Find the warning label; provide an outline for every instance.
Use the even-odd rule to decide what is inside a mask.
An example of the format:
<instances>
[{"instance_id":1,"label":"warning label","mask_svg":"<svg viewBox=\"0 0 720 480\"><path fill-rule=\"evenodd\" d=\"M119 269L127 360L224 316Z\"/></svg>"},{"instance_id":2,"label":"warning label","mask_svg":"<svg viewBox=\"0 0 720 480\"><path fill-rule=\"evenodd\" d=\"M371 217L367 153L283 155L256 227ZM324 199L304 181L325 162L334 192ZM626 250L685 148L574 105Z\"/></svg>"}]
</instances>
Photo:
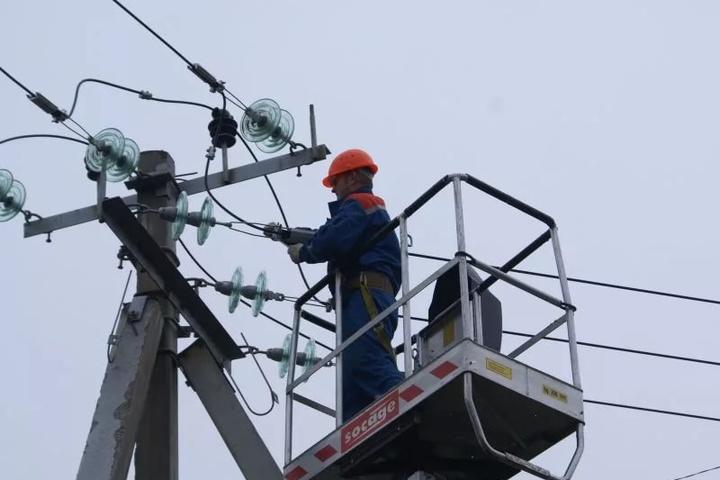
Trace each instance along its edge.
<instances>
[{"instance_id":1,"label":"warning label","mask_svg":"<svg viewBox=\"0 0 720 480\"><path fill-rule=\"evenodd\" d=\"M567 395L547 385L543 384L543 393L548 396L554 399L564 403L568 403L568 399Z\"/></svg>"},{"instance_id":2,"label":"warning label","mask_svg":"<svg viewBox=\"0 0 720 480\"><path fill-rule=\"evenodd\" d=\"M489 370L506 378L509 380L512 380L512 370L511 368L489 358L486 358L486 369Z\"/></svg>"},{"instance_id":3,"label":"warning label","mask_svg":"<svg viewBox=\"0 0 720 480\"><path fill-rule=\"evenodd\" d=\"M351 449L398 415L399 407L399 399L398 390L395 390L372 408L342 428L341 433L341 451L344 453Z\"/></svg>"}]
</instances>

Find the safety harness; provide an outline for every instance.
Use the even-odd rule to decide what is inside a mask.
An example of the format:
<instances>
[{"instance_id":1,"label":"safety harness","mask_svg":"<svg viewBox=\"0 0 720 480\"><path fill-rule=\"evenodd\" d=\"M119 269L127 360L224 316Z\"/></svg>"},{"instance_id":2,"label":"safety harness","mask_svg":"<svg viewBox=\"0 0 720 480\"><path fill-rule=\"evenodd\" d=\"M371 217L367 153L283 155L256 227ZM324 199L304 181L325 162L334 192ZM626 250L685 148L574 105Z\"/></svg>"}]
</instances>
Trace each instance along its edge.
<instances>
[{"instance_id":1,"label":"safety harness","mask_svg":"<svg viewBox=\"0 0 720 480\"><path fill-rule=\"evenodd\" d=\"M349 280L345 282L345 286L348 291L359 289L365 306L371 320L378 316L378 311L374 300L370 292L370 288L379 289L389 293L394 294L394 290L392 284L386 275L372 271L364 271L357 277ZM383 322L380 322L371 329L380 343L390 356L395 360L395 353L392 347L391 340L384 327Z\"/></svg>"}]
</instances>

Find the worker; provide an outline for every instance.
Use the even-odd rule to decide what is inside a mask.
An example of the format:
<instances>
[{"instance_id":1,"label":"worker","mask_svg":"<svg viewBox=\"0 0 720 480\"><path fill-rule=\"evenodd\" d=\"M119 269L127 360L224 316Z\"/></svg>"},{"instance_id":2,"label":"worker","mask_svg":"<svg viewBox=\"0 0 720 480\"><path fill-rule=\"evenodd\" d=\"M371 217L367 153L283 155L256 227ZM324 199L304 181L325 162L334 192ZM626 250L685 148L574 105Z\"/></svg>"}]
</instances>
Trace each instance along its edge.
<instances>
[{"instance_id":1,"label":"worker","mask_svg":"<svg viewBox=\"0 0 720 480\"><path fill-rule=\"evenodd\" d=\"M372 193L373 178L379 169L369 154L359 149L351 149L337 155L322 182L325 187L331 188L338 200L329 203L330 217L305 244L289 245L288 254L294 263L315 263L328 262L328 271L333 273L337 265L342 265L342 305L334 305L342 311L342 340L344 341L393 303L401 282L401 264L399 242L393 231L346 266L348 254L369 239L390 221L384 201ZM342 401L343 423L400 382L404 378L398 370L391 342L397 326L396 310L376 326L366 332L343 351ZM334 280L329 287L334 296Z\"/></svg>"}]
</instances>

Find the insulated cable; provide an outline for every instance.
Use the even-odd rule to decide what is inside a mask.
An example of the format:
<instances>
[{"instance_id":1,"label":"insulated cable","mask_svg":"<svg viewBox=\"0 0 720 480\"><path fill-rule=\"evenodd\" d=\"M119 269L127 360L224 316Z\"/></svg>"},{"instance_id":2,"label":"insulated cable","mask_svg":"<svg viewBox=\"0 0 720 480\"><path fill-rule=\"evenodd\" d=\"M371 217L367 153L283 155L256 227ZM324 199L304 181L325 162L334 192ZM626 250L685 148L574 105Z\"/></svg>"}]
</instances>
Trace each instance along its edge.
<instances>
[{"instance_id":1,"label":"insulated cable","mask_svg":"<svg viewBox=\"0 0 720 480\"><path fill-rule=\"evenodd\" d=\"M88 146L89 142L72 137L60 135L48 134L28 134L26 135L22 135L11 137L4 139L0 140L0 144L7 143L13 141L22 139L35 138L52 138L66 140L83 144Z\"/></svg>"},{"instance_id":2,"label":"insulated cable","mask_svg":"<svg viewBox=\"0 0 720 480\"><path fill-rule=\"evenodd\" d=\"M212 193L208 183L209 168L211 160L214 158L214 145L216 142L221 130L223 120L223 116L220 116L214 136L212 140L212 144L208 151L204 175L204 183L205 189L208 195L221 209L241 223L245 224L254 229L262 232L265 229L243 219L231 211L220 202L217 199ZM223 99L222 110L225 110L227 105L227 99L224 93L220 92Z\"/></svg>"},{"instance_id":3,"label":"insulated cable","mask_svg":"<svg viewBox=\"0 0 720 480\"><path fill-rule=\"evenodd\" d=\"M567 277L568 282L578 283L609 288L619 289L623 290L662 296L711 304L720 305L720 300L699 297L648 289L627 286L577 278L571 277ZM508 271L522 274L554 279L559 279L558 275L549 274L517 269L511 269ZM408 253L409 256L433 260L444 261L450 261L450 258L439 257L430 255L414 253Z\"/></svg>"},{"instance_id":4,"label":"insulated cable","mask_svg":"<svg viewBox=\"0 0 720 480\"><path fill-rule=\"evenodd\" d=\"M189 66L187 67L193 67L193 64L175 48L158 34L150 27L146 24L131 11L127 8L121 3L117 0L111 0L116 4L140 24L159 40L164 44L180 58Z\"/></svg>"},{"instance_id":5,"label":"insulated cable","mask_svg":"<svg viewBox=\"0 0 720 480\"><path fill-rule=\"evenodd\" d=\"M8 72L0 66L0 71L4 74L13 82L22 89L26 92L27 92L28 96L34 96L35 94L29 89L19 81L15 78Z\"/></svg>"},{"instance_id":6,"label":"insulated cable","mask_svg":"<svg viewBox=\"0 0 720 480\"><path fill-rule=\"evenodd\" d=\"M577 345L585 346L587 347L617 351L628 353L655 357L683 361L709 365L714 366L720 366L720 362L674 355L647 351L633 349L607 345L577 341ZM503 330L503 333L508 335L519 336L530 338L534 336L534 335L519 332L507 331ZM569 341L565 339L553 337L545 337L541 340L547 340L551 341L568 343Z\"/></svg>"},{"instance_id":7,"label":"insulated cable","mask_svg":"<svg viewBox=\"0 0 720 480\"><path fill-rule=\"evenodd\" d=\"M268 176L264 174L264 177L280 212L284 224L286 228L290 228L288 221L281 203L273 186ZM241 141L255 162L259 162L257 157L243 137L238 132L237 136ZM301 265L297 263L297 267L303 282L307 289L310 291L311 287L305 275L305 273ZM324 302L315 296L313 296L313 299L322 304L327 306L327 302Z\"/></svg>"},{"instance_id":8,"label":"insulated cable","mask_svg":"<svg viewBox=\"0 0 720 480\"><path fill-rule=\"evenodd\" d=\"M213 107L208 105L196 102L180 100L174 100L154 97L149 91L139 90L102 80L93 78L85 78L78 83L76 87L73 102L67 117L72 117L76 107L79 96L80 87L85 83L96 83L107 86L138 95L140 99L154 101L163 103L176 104L195 106L213 111Z\"/></svg>"},{"instance_id":9,"label":"insulated cable","mask_svg":"<svg viewBox=\"0 0 720 480\"><path fill-rule=\"evenodd\" d=\"M698 472L673 479L674 480L682 480L696 476L712 471L720 469L720 465L715 467L703 470Z\"/></svg>"},{"instance_id":10,"label":"insulated cable","mask_svg":"<svg viewBox=\"0 0 720 480\"><path fill-rule=\"evenodd\" d=\"M217 279L208 272L192 254L182 240L179 239L181 245L185 251L198 268L199 268L215 283L217 283ZM273 322L290 331L294 331L292 327L264 312L260 311L259 314ZM334 349L323 343L316 340L316 344L321 346L330 351ZM252 308L251 304L240 298L240 302L248 308ZM309 340L312 338L302 332L298 332L301 337Z\"/></svg>"},{"instance_id":11,"label":"insulated cable","mask_svg":"<svg viewBox=\"0 0 720 480\"><path fill-rule=\"evenodd\" d=\"M278 396L272 387L264 371L255 357L255 352L250 351L250 354L260 372L267 387L270 393L271 399L271 405L265 412L256 412L249 404L237 384L231 371L227 370L230 378L235 389L245 405L251 413L257 416L264 416L269 414L279 402ZM246 345L250 345L242 332L241 336Z\"/></svg>"},{"instance_id":12,"label":"insulated cable","mask_svg":"<svg viewBox=\"0 0 720 480\"><path fill-rule=\"evenodd\" d=\"M583 402L586 403L619 408L655 413L704 420L716 422L720 422L720 418L674 411L656 409L652 408L622 404L588 399L584 399Z\"/></svg>"}]
</instances>

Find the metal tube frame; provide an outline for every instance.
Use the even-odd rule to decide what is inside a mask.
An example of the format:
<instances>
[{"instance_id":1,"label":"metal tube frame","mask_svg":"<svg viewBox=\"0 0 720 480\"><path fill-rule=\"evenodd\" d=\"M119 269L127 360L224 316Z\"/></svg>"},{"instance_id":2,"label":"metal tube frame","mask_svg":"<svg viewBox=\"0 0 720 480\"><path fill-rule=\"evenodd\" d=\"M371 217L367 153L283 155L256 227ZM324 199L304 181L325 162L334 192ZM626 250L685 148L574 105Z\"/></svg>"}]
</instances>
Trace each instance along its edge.
<instances>
[{"instance_id":1,"label":"metal tube frame","mask_svg":"<svg viewBox=\"0 0 720 480\"><path fill-rule=\"evenodd\" d=\"M402 286L402 297L344 341L342 341L342 326L340 274L336 271L336 348L295 380L295 368L301 308L315 293L328 284L331 273L311 288L296 302L286 392L285 465L292 461L292 434L294 389L306 381L323 366L336 357L336 427L342 424L342 374L341 355L347 346L399 308L403 307L403 336L405 348L405 378L412 373L410 314L410 300L430 284L457 264L459 270L464 338L482 337L482 319L479 325L480 331L475 332L471 312L480 315L480 294L497 280L501 280L563 310L564 314L514 350L509 356L516 357L563 324L567 324L573 385L580 390L581 386L574 319L575 308L572 303L555 222L551 217L467 174L453 174L442 178L363 246L369 249L381 236L388 234L396 228L400 229ZM499 269L478 261L466 252L461 182L465 182L495 198L546 224L549 229ZM453 258L412 289L409 288L409 269L407 219L451 182L453 187L458 251ZM472 380L469 372L464 375L464 397L467 411L480 446L489 454L503 462L548 480L567 480L572 476L584 449L584 425L579 423L576 431L577 447L564 475L559 477L536 465L510 454L496 450L487 441L472 395ZM505 273L546 243L547 239L551 240L562 292L562 301ZM490 275L481 287L469 292L468 263Z\"/></svg>"},{"instance_id":2,"label":"metal tube frame","mask_svg":"<svg viewBox=\"0 0 720 480\"><path fill-rule=\"evenodd\" d=\"M411 324L411 306L409 301L402 305L403 319L403 343L409 347L403 352L404 360L405 378L408 378L413 372L413 364L411 343L412 339ZM409 268L408 243L407 220L404 215L400 215L400 241L401 253L402 297L407 296L409 289Z\"/></svg>"}]
</instances>

